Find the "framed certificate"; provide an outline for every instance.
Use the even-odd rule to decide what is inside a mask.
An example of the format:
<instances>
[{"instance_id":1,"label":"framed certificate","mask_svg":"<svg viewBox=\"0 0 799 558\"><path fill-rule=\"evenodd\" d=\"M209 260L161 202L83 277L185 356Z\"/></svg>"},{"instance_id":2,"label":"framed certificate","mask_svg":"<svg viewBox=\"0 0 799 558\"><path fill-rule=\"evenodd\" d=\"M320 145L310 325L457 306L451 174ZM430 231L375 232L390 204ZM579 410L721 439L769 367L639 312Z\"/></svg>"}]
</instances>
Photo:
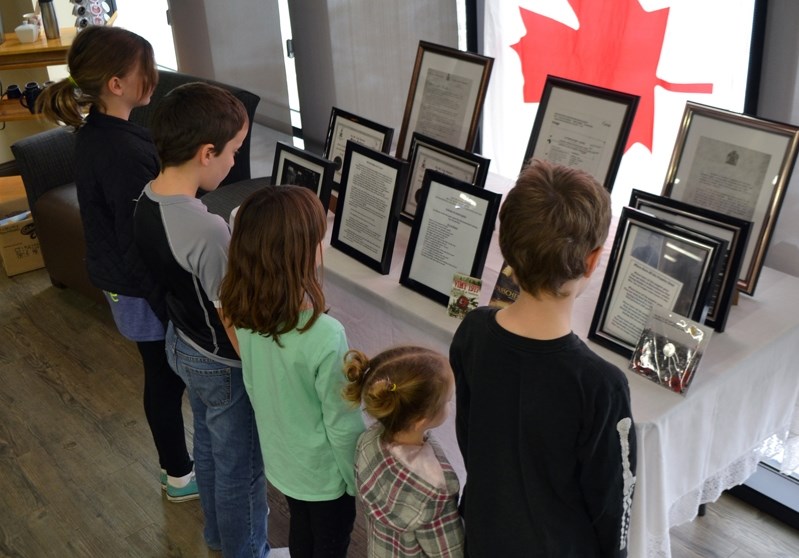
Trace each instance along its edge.
<instances>
[{"instance_id":1,"label":"framed certificate","mask_svg":"<svg viewBox=\"0 0 799 558\"><path fill-rule=\"evenodd\" d=\"M413 224L400 279L401 284L428 297L444 306L448 303L452 288L453 274L458 273L477 278L481 277L500 205L501 195L482 189L439 172L428 170L425 174L421 197L416 218Z\"/></svg>"},{"instance_id":2,"label":"framed certificate","mask_svg":"<svg viewBox=\"0 0 799 558\"><path fill-rule=\"evenodd\" d=\"M405 183L407 166L405 162L357 143L347 142L341 181L331 240L332 246L384 275L389 273L398 224L402 187Z\"/></svg>"},{"instance_id":3,"label":"framed certificate","mask_svg":"<svg viewBox=\"0 0 799 558\"><path fill-rule=\"evenodd\" d=\"M524 158L522 168L532 159L539 159L585 171L611 192L631 128L638 102L639 96L598 87L549 75L546 80L539 107Z\"/></svg>"},{"instance_id":4,"label":"framed certificate","mask_svg":"<svg viewBox=\"0 0 799 558\"><path fill-rule=\"evenodd\" d=\"M653 215L663 220L677 224L715 238L720 238L726 242L726 251L722 254L719 272L711 287L708 303L708 314L704 323L723 333L737 284L744 253L751 229L750 222L664 197L634 189L631 195L629 206Z\"/></svg>"},{"instance_id":5,"label":"framed certificate","mask_svg":"<svg viewBox=\"0 0 799 558\"><path fill-rule=\"evenodd\" d=\"M333 106L324 149L324 157L335 164L335 172L333 178L334 184L338 185L340 182L347 141L351 141L385 153L389 153L394 129L358 116Z\"/></svg>"},{"instance_id":6,"label":"framed certificate","mask_svg":"<svg viewBox=\"0 0 799 558\"><path fill-rule=\"evenodd\" d=\"M706 236L626 206L622 211L604 279L589 331L589 338L606 347L629 358L643 331L652 307L657 306L695 321L703 322L706 316L708 296L717 273L721 254L726 250L725 241Z\"/></svg>"},{"instance_id":7,"label":"framed certificate","mask_svg":"<svg viewBox=\"0 0 799 558\"><path fill-rule=\"evenodd\" d=\"M326 211L329 207L334 167L333 163L328 160L284 142L277 142L271 178L272 184L293 185L299 185L313 190L320 199Z\"/></svg>"},{"instance_id":8,"label":"framed certificate","mask_svg":"<svg viewBox=\"0 0 799 558\"><path fill-rule=\"evenodd\" d=\"M469 183L479 188L484 188L490 161L471 152L457 148L415 132L412 137L410 151L408 181L402 211L400 216L403 221L410 222L414 217L420 200L425 171L432 170L451 176L461 181Z\"/></svg>"},{"instance_id":9,"label":"framed certificate","mask_svg":"<svg viewBox=\"0 0 799 558\"><path fill-rule=\"evenodd\" d=\"M418 48L396 152L398 158L407 159L409 150L408 139L413 133L417 132L450 145L469 150L473 148L480 116L494 59L452 48L421 41Z\"/></svg>"},{"instance_id":10,"label":"framed certificate","mask_svg":"<svg viewBox=\"0 0 799 558\"><path fill-rule=\"evenodd\" d=\"M689 102L686 106L662 193L663 195L692 205L698 206L754 223L744 255L737 287L746 294L753 295L796 158L799 145L799 128Z\"/></svg>"}]
</instances>

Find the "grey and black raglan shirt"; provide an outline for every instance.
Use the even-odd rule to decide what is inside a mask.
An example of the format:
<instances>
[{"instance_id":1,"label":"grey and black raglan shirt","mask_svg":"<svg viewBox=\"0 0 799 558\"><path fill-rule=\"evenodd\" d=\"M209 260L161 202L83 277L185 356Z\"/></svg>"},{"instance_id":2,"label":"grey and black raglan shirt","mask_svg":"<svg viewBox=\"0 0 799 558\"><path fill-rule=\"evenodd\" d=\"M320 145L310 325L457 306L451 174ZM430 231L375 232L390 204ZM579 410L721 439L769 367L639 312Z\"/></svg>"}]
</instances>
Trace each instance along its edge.
<instances>
[{"instance_id":1,"label":"grey and black raglan shirt","mask_svg":"<svg viewBox=\"0 0 799 558\"><path fill-rule=\"evenodd\" d=\"M228 338L217 312L221 282L226 271L230 232L226 223L221 217L208 212L206 207L199 199L184 195L165 196L154 193L148 183L137 202L134 220L135 237L142 257L156 280L164 286L167 292L167 308L169 317L183 339L213 360L236 367L242 366Z\"/></svg>"}]
</instances>

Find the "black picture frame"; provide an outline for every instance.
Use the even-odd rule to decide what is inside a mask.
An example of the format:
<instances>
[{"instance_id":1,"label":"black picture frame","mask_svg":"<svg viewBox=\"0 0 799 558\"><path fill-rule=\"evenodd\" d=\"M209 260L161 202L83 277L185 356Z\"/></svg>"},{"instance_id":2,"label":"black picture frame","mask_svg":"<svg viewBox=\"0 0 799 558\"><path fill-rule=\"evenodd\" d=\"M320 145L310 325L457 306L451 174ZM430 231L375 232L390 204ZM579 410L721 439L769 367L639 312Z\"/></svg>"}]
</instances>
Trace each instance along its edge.
<instances>
[{"instance_id":1,"label":"black picture frame","mask_svg":"<svg viewBox=\"0 0 799 558\"><path fill-rule=\"evenodd\" d=\"M640 96L635 95L548 75L522 164L522 169L533 159L539 159L586 171L610 192L613 186L630 132Z\"/></svg>"},{"instance_id":2,"label":"black picture frame","mask_svg":"<svg viewBox=\"0 0 799 558\"><path fill-rule=\"evenodd\" d=\"M454 274L459 273L478 278L482 275L502 196L439 172L428 170L425 174L418 215L413 223L399 283L446 307L448 303ZM425 244L428 231L435 245ZM462 227L461 223L470 222L477 227ZM447 219L446 223L433 221L434 217ZM434 260L442 257L444 261Z\"/></svg>"},{"instance_id":3,"label":"black picture frame","mask_svg":"<svg viewBox=\"0 0 799 558\"><path fill-rule=\"evenodd\" d=\"M704 235L629 207L624 207L621 213L608 264L589 331L588 338L625 357L630 358L644 328L652 306L657 305L697 322L703 322L707 313L707 300L713 282L718 272L721 254L726 250L725 241Z\"/></svg>"},{"instance_id":4,"label":"black picture frame","mask_svg":"<svg viewBox=\"0 0 799 558\"><path fill-rule=\"evenodd\" d=\"M331 110L331 114L323 152L323 156L335 164L335 172L333 178L333 184L338 185L340 181L347 141L353 141L384 153L389 154L393 137L394 129L390 127L359 116L334 106Z\"/></svg>"},{"instance_id":5,"label":"black picture frame","mask_svg":"<svg viewBox=\"0 0 799 558\"><path fill-rule=\"evenodd\" d=\"M686 105L662 192L664 196L754 222L745 253L738 285L742 292L753 296L799 149L799 127L703 105L688 101Z\"/></svg>"},{"instance_id":6,"label":"black picture frame","mask_svg":"<svg viewBox=\"0 0 799 558\"><path fill-rule=\"evenodd\" d=\"M407 162L349 140L347 144L330 245L384 275L389 274L399 220L399 211L407 170Z\"/></svg>"},{"instance_id":7,"label":"black picture frame","mask_svg":"<svg viewBox=\"0 0 799 558\"><path fill-rule=\"evenodd\" d=\"M718 332L724 331L727 320L734 297L743 260L744 251L748 242L752 223L747 221L703 208L684 203L673 199L639 190L633 188L628 206L654 215L659 218L713 237L726 240L726 251L721 257L720 269L711 289L708 304L708 313L704 323Z\"/></svg>"},{"instance_id":8,"label":"black picture frame","mask_svg":"<svg viewBox=\"0 0 799 558\"><path fill-rule=\"evenodd\" d=\"M326 212L329 209L334 165L331 161L285 142L277 141L271 179L272 185L281 184L285 185L290 184L306 187L315 192L321 201Z\"/></svg>"},{"instance_id":9,"label":"black picture frame","mask_svg":"<svg viewBox=\"0 0 799 558\"><path fill-rule=\"evenodd\" d=\"M487 178L490 160L472 152L461 149L415 132L412 137L408 160L409 164L408 178L400 218L404 222L409 224L413 221L421 196L421 191L427 169L444 173L483 189Z\"/></svg>"},{"instance_id":10,"label":"black picture frame","mask_svg":"<svg viewBox=\"0 0 799 558\"><path fill-rule=\"evenodd\" d=\"M417 131L440 141L468 150L473 148L493 64L493 58L420 40L418 48L398 140L395 156L401 159L407 159L408 148L406 144L409 137ZM437 97L445 98L445 108Z\"/></svg>"}]
</instances>

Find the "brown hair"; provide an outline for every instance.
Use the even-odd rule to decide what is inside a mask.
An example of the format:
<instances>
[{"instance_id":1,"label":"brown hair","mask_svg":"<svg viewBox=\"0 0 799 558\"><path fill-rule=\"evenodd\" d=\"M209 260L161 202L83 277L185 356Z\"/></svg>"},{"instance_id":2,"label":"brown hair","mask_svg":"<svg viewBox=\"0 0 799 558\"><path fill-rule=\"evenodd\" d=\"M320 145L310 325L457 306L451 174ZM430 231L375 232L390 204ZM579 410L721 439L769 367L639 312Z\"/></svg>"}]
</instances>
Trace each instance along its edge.
<instances>
[{"instance_id":1,"label":"brown hair","mask_svg":"<svg viewBox=\"0 0 799 558\"><path fill-rule=\"evenodd\" d=\"M512 269L515 278L521 289L535 297L545 292L558 297L569 295L561 289L565 283L586 274L586 258L595 249L602 246L607 238L611 217L610 194L590 175L582 171L535 160L522 170L514 186L508 194L500 210L499 244L503 256Z\"/></svg>"},{"instance_id":2,"label":"brown hair","mask_svg":"<svg viewBox=\"0 0 799 558\"><path fill-rule=\"evenodd\" d=\"M227 272L221 286L220 299L225 315L233 326L273 337L279 345L279 336L296 328L299 322L300 312L309 301L313 309L313 316L299 332L309 329L325 309L325 298L317 275L316 254L326 232L326 216L322 204L314 192L306 188L297 186L270 186L255 192L244 201L236 215L230 246Z\"/></svg>"},{"instance_id":3,"label":"brown hair","mask_svg":"<svg viewBox=\"0 0 799 558\"><path fill-rule=\"evenodd\" d=\"M447 358L432 350L415 346L400 346L382 352L370 359L360 351L350 349L344 358L344 371L349 383L344 389L342 397L353 403L362 403L365 411L380 422L384 428L383 439L391 442L396 434L409 428L419 419L432 418L440 414L447 403L449 383L448 378L452 373Z\"/></svg>"},{"instance_id":4,"label":"brown hair","mask_svg":"<svg viewBox=\"0 0 799 558\"><path fill-rule=\"evenodd\" d=\"M195 82L178 86L167 94L159 103L154 113L151 128L153 137L161 162L162 169L167 167L178 166L193 158L201 146L211 144L217 156L223 151L228 142L236 136L249 121L245 106L231 92L216 86L199 82Z\"/></svg>"},{"instance_id":5,"label":"brown hair","mask_svg":"<svg viewBox=\"0 0 799 558\"><path fill-rule=\"evenodd\" d=\"M37 106L45 118L79 128L84 123L83 116L90 106L95 105L104 108L100 96L109 80L115 77L124 77L138 69L142 77L140 96L153 90L159 80L152 46L145 38L122 28L101 26L90 26L79 32L72 44L67 56L67 63L70 77L53 84L44 89L37 99Z\"/></svg>"}]
</instances>

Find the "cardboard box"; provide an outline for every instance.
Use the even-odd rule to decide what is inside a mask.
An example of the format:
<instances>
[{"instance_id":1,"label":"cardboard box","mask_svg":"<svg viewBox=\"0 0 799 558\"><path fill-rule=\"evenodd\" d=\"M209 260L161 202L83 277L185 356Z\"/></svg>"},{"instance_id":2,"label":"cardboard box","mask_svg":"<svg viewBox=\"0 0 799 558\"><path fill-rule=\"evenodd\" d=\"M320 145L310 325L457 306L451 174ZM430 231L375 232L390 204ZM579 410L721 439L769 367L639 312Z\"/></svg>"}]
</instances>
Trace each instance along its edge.
<instances>
[{"instance_id":1,"label":"cardboard box","mask_svg":"<svg viewBox=\"0 0 799 558\"><path fill-rule=\"evenodd\" d=\"M9 276L41 268L44 264L32 217L28 215L25 219L8 222L0 226L0 254L5 272ZM27 211L28 207L27 199L22 181L18 175L13 177L0 177L0 220Z\"/></svg>"}]
</instances>

